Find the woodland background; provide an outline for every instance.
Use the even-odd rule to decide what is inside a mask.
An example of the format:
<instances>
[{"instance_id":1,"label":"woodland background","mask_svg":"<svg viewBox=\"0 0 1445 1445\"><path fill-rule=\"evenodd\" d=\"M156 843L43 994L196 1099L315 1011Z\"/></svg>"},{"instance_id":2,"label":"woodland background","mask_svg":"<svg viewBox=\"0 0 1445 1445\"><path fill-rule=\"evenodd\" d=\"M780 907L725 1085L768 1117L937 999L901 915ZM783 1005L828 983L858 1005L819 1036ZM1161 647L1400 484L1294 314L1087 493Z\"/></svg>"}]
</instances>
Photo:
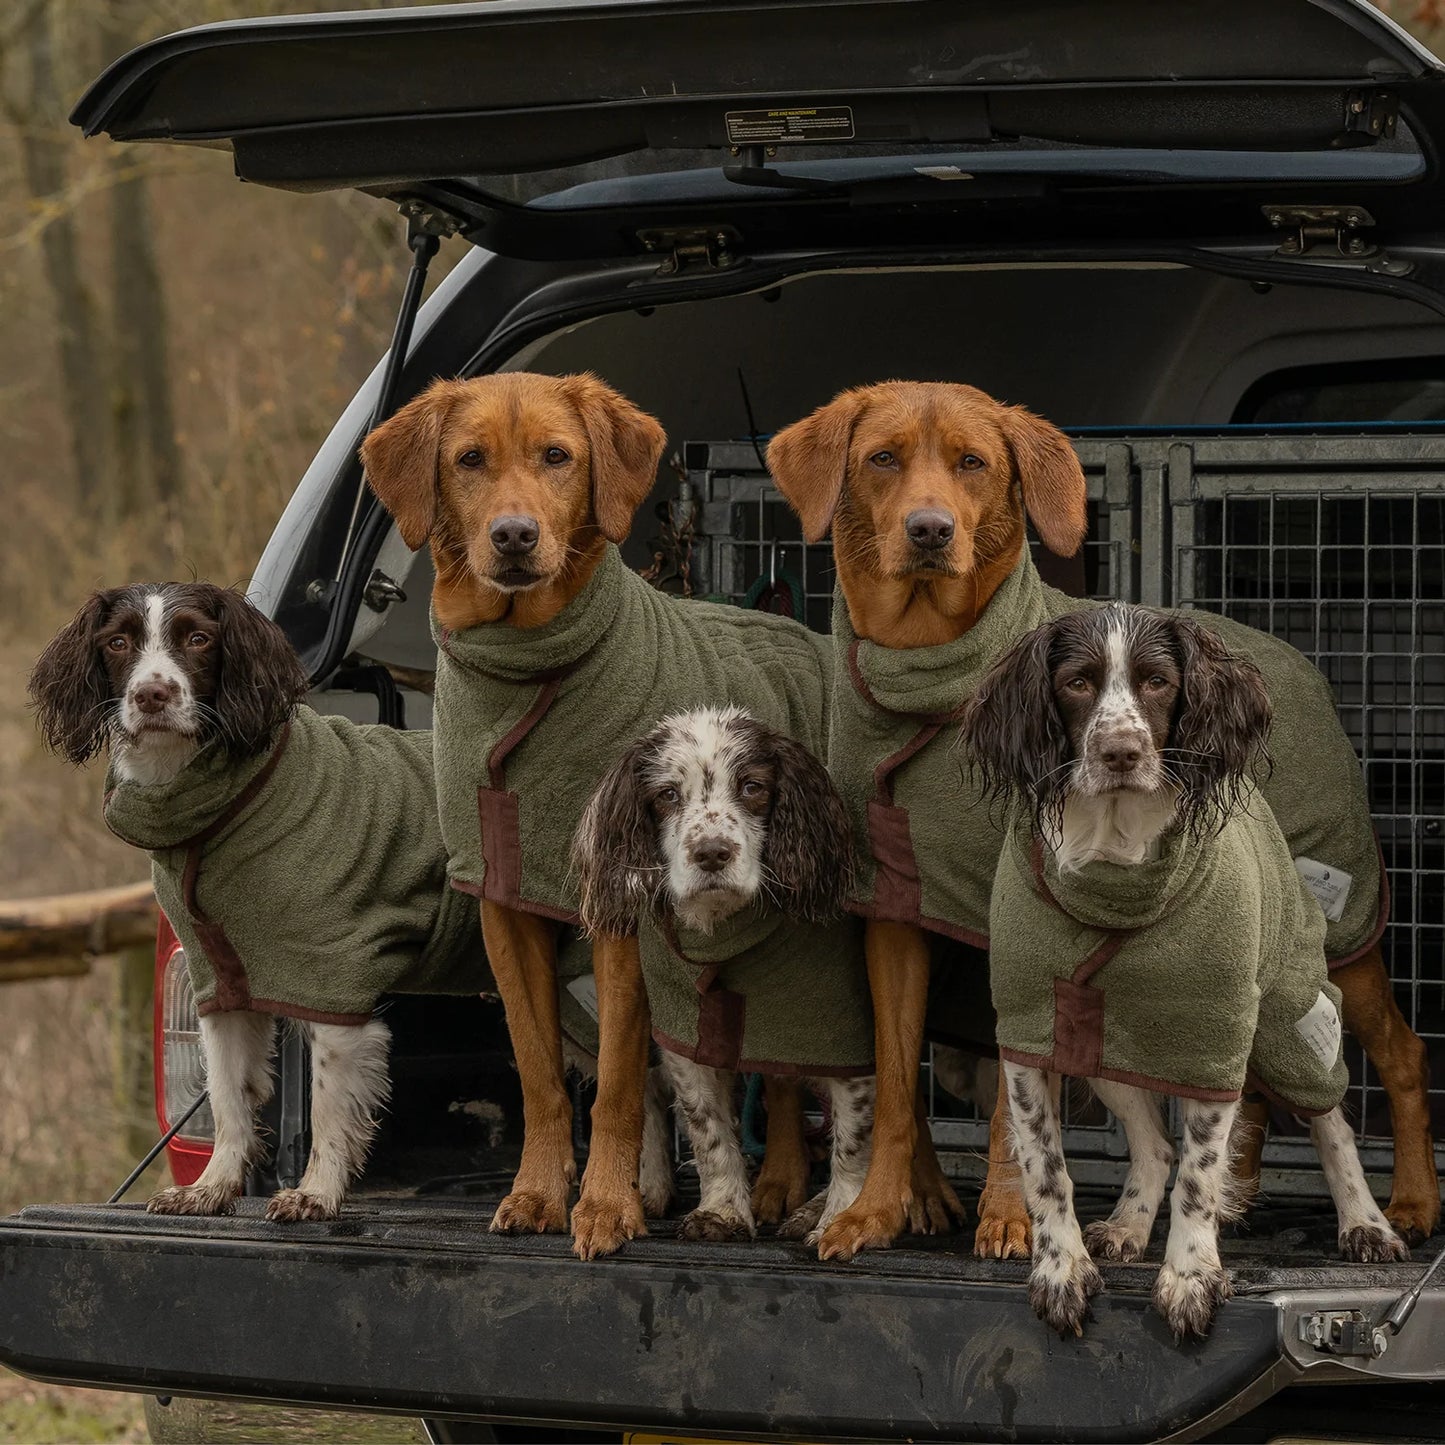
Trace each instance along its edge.
<instances>
[{"instance_id":1,"label":"woodland background","mask_svg":"<svg viewBox=\"0 0 1445 1445\"><path fill-rule=\"evenodd\" d=\"M44 752L35 735L24 692L28 670L45 642L96 586L190 575L243 585L313 452L386 345L402 277L401 229L393 209L371 198L343 194L302 197L236 183L224 154L83 140L66 117L85 86L112 59L144 40L194 24L249 15L377 7L360 0L0 0L0 624L0 898L19 898L132 881L145 874L140 860L99 823L99 766L78 773ZM87 976L0 985L0 1214L34 1201L103 1198L127 1170L127 1137L152 1127L116 1085L128 1062L118 1057L112 1020L119 1003L114 974L101 959ZM36 1387L0 1373L0 1440L144 1439L134 1399ZM1394 0L1381 6L1436 49L1445 41L1445 0ZM433 268L434 285L459 251L451 242Z\"/></svg>"}]
</instances>

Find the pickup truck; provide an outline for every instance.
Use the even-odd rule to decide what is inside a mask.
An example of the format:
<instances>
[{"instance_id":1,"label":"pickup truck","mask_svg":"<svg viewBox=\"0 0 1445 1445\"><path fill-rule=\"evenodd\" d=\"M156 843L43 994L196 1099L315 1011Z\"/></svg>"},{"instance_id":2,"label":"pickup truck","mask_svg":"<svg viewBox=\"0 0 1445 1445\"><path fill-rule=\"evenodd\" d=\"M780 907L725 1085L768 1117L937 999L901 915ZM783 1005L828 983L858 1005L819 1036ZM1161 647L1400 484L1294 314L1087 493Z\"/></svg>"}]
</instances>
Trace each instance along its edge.
<instances>
[{"instance_id":1,"label":"pickup truck","mask_svg":"<svg viewBox=\"0 0 1445 1445\"><path fill-rule=\"evenodd\" d=\"M895 376L968 381L1069 425L1090 480L1090 543L1050 578L1080 594L1222 610L1294 642L1326 672L1364 766L1395 900L1385 954L1406 1016L1445 1068L1445 67L1361 0L1117 0L1105 7L1050 0L496 0L492 3L235 22L188 29L125 55L93 83L73 115L88 134L221 149L244 181L308 192L350 186L400 208L413 261L393 346L315 456L255 572L250 595L285 627L310 669L316 706L406 727L430 722L429 558L410 553L364 485L355 451L369 424L440 375L595 369L665 421L676 451L626 553L672 588L765 605L781 591L810 625L826 628L832 584L828 548L806 545L762 466L761 439L848 385ZM664 1222L610 1260L581 1264L561 1238L501 1238L485 1229L515 1159L521 1110L497 1001L395 1000L395 1101L360 1191L338 1222L273 1226L249 1198L226 1220L147 1216L137 1203L34 1206L0 1222L0 1363L37 1377L148 1393L315 1404L421 1416L436 1440L710 1436L808 1440L1428 1439L1445 1435L1445 1297L1438 1274L1397 1333L1384 1320L1445 1243L1437 1236L1402 1265L1345 1265L1333 1253L1333 1214L1306 1138L1281 1118L1265 1154L1264 1196L1225 1253L1237 1291L1206 1342L1177 1347L1147 1303L1156 1260L1110 1267L1084 1338L1061 1343L1031 1313L1022 1262L974 1259L968 1231L829 1266L792 1243L684 1245ZM179 1120L202 1088L195 1015L174 939L163 929L157 953L157 1097L162 1127ZM985 1120L971 1103L990 1066L938 1048L925 1075L940 1156L964 1186L980 1176ZM1086 1218L1123 1176L1119 1132L1074 1099L1066 1138ZM305 1057L286 1045L262 1186L298 1177L306 1146ZM1375 1188L1386 1193L1391 1154L1383 1092L1355 1051L1349 1104ZM176 1178L194 1178L209 1147L203 1107L168 1146ZM428 259L445 238L467 252L418 310Z\"/></svg>"}]
</instances>

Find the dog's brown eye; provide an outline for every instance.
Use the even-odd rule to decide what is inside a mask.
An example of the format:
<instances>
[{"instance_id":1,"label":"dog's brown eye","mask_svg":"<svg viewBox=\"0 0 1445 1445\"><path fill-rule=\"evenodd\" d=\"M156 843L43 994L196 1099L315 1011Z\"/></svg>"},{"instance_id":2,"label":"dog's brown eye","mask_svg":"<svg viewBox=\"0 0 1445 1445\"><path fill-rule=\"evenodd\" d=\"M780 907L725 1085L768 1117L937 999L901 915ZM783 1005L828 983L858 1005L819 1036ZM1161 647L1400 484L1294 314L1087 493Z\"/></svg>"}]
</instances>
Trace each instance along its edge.
<instances>
[{"instance_id":1,"label":"dog's brown eye","mask_svg":"<svg viewBox=\"0 0 1445 1445\"><path fill-rule=\"evenodd\" d=\"M114 652L122 652L128 650L130 644L127 638L122 635L111 636L106 643L107 648Z\"/></svg>"},{"instance_id":2,"label":"dog's brown eye","mask_svg":"<svg viewBox=\"0 0 1445 1445\"><path fill-rule=\"evenodd\" d=\"M467 468L476 468L482 465L483 455L479 450L471 449L461 454L458 458L458 464Z\"/></svg>"},{"instance_id":3,"label":"dog's brown eye","mask_svg":"<svg viewBox=\"0 0 1445 1445\"><path fill-rule=\"evenodd\" d=\"M546 449L544 453L544 461L551 466L562 466L571 460L570 454L562 448L557 446L553 446Z\"/></svg>"},{"instance_id":4,"label":"dog's brown eye","mask_svg":"<svg viewBox=\"0 0 1445 1445\"><path fill-rule=\"evenodd\" d=\"M741 786L741 793L743 797L754 798L761 796L766 792L765 785L755 780L750 779L744 781Z\"/></svg>"},{"instance_id":5,"label":"dog's brown eye","mask_svg":"<svg viewBox=\"0 0 1445 1445\"><path fill-rule=\"evenodd\" d=\"M1154 675L1147 679L1145 685L1151 688L1160 689L1164 688L1168 686L1168 681L1163 675Z\"/></svg>"},{"instance_id":6,"label":"dog's brown eye","mask_svg":"<svg viewBox=\"0 0 1445 1445\"><path fill-rule=\"evenodd\" d=\"M674 787L669 786L658 790L655 796L655 801L669 805L674 804L679 800L678 790Z\"/></svg>"},{"instance_id":7,"label":"dog's brown eye","mask_svg":"<svg viewBox=\"0 0 1445 1445\"><path fill-rule=\"evenodd\" d=\"M1068 690L1077 693L1083 693L1091 690L1091 684L1086 678L1077 676L1068 680L1065 685Z\"/></svg>"},{"instance_id":8,"label":"dog's brown eye","mask_svg":"<svg viewBox=\"0 0 1445 1445\"><path fill-rule=\"evenodd\" d=\"M211 640L209 635L201 631L196 631L189 635L187 642L189 646L197 648L208 646Z\"/></svg>"},{"instance_id":9,"label":"dog's brown eye","mask_svg":"<svg viewBox=\"0 0 1445 1445\"><path fill-rule=\"evenodd\" d=\"M896 466L896 457L891 451L883 450L871 455L868 460L872 465L882 468L890 468Z\"/></svg>"},{"instance_id":10,"label":"dog's brown eye","mask_svg":"<svg viewBox=\"0 0 1445 1445\"><path fill-rule=\"evenodd\" d=\"M985 465L982 459L975 454L965 454L961 459L959 466L965 470L975 470L982 469Z\"/></svg>"}]
</instances>

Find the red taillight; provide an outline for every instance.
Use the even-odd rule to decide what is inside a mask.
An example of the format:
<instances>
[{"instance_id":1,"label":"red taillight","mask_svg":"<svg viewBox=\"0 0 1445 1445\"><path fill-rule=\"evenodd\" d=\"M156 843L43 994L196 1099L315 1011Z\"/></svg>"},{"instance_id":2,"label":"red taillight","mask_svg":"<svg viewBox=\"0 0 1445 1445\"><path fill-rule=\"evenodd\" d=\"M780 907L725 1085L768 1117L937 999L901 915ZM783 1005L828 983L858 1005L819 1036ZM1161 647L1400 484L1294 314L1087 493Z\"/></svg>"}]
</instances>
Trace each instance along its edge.
<instances>
[{"instance_id":1,"label":"red taillight","mask_svg":"<svg viewBox=\"0 0 1445 1445\"><path fill-rule=\"evenodd\" d=\"M155 1091L157 1119L163 1133L171 1127L170 1113L184 1111L203 1082L198 1019L182 946L162 912L157 935L153 1037ZM213 1126L209 1105L205 1105L184 1125L184 1131L166 1146L173 1179L182 1186L195 1182L213 1154Z\"/></svg>"}]
</instances>

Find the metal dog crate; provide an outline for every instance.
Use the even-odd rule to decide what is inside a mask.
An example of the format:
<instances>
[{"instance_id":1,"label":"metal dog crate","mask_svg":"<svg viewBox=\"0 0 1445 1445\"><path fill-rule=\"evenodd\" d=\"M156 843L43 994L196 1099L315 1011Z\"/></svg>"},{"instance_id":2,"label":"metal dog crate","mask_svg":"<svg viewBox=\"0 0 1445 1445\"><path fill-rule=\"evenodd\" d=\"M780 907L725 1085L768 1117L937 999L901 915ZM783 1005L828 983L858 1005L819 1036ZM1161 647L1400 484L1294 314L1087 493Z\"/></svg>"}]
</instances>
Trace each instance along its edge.
<instances>
[{"instance_id":1,"label":"metal dog crate","mask_svg":"<svg viewBox=\"0 0 1445 1445\"><path fill-rule=\"evenodd\" d=\"M1083 587L1088 596L1219 611L1292 642L1321 668L1334 688L1344 727L1360 753L1392 891L1392 919L1383 946L1401 1009L1434 1055L1433 1113L1445 1111L1445 434L1366 430L1354 435L1089 436L1075 441L1088 480L1089 526ZM746 605L772 587L801 603L800 617L818 631L830 630L834 572L830 544L805 545L796 519L766 473L759 447L737 441L687 443L679 501L694 510L693 591ZM933 1055L925 1074L935 1139L958 1173L978 1173L987 1112L959 1103L936 1084ZM1096 1107L1075 1099L1065 1140L1081 1183L1117 1179L1125 1151L1120 1130L1104 1124ZM1390 1167L1389 1117L1383 1091L1356 1044L1349 1042L1352 1088L1346 1106L1357 1121L1367 1168ZM1307 1139L1276 1129L1265 1151L1274 1190L1318 1191L1318 1177Z\"/></svg>"}]
</instances>

